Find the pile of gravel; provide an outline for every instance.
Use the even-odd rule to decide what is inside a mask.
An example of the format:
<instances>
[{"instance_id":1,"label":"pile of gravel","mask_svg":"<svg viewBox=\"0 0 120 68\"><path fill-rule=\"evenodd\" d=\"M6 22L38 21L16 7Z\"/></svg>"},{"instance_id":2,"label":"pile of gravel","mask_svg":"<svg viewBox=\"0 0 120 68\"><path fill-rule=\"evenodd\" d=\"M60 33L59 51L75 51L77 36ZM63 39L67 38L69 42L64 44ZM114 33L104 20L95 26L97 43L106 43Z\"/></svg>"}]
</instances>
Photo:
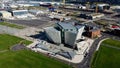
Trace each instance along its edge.
<instances>
[{"instance_id":1,"label":"pile of gravel","mask_svg":"<svg viewBox=\"0 0 120 68\"><path fill-rule=\"evenodd\" d=\"M10 48L10 49L14 51L25 49L26 49L26 46L23 44L17 44L13 46Z\"/></svg>"}]
</instances>

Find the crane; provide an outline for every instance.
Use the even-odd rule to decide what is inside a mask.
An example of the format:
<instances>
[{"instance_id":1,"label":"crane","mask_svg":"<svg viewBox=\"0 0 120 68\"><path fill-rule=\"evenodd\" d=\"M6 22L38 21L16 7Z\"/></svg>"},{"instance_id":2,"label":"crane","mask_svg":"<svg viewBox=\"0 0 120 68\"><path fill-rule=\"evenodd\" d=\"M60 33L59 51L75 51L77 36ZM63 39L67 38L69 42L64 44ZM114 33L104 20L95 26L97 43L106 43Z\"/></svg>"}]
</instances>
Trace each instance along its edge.
<instances>
[{"instance_id":1,"label":"crane","mask_svg":"<svg viewBox=\"0 0 120 68\"><path fill-rule=\"evenodd\" d=\"M63 0L63 4L65 4L66 0Z\"/></svg>"},{"instance_id":2,"label":"crane","mask_svg":"<svg viewBox=\"0 0 120 68\"><path fill-rule=\"evenodd\" d=\"M96 2L96 5L95 12L98 13L98 4Z\"/></svg>"}]
</instances>

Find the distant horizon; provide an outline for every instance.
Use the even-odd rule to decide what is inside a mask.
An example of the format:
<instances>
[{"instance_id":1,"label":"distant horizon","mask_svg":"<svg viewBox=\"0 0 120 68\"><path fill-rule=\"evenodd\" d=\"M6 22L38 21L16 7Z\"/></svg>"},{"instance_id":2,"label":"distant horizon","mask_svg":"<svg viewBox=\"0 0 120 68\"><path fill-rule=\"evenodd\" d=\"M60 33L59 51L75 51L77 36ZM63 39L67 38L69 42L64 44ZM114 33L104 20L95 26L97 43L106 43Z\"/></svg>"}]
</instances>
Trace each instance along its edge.
<instances>
[{"instance_id":1,"label":"distant horizon","mask_svg":"<svg viewBox=\"0 0 120 68\"><path fill-rule=\"evenodd\" d=\"M66 0L66 2L72 1L76 2L74 1L79 2L84 2L82 3L89 2L102 2L112 4L120 4L120 0ZM31 1L46 1L50 2L53 1L57 2L61 2L63 0L28 0Z\"/></svg>"}]
</instances>

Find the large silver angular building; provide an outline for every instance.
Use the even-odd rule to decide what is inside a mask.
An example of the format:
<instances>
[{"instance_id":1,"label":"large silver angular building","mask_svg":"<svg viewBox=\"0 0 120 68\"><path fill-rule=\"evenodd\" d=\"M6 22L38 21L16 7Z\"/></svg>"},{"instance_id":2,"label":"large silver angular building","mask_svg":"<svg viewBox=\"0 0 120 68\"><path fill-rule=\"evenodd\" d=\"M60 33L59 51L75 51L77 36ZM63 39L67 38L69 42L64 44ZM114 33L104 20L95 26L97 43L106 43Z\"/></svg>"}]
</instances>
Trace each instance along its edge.
<instances>
[{"instance_id":1,"label":"large silver angular building","mask_svg":"<svg viewBox=\"0 0 120 68\"><path fill-rule=\"evenodd\" d=\"M60 44L61 42L61 32L53 27L48 27L44 29L47 37L48 37L49 40L55 43Z\"/></svg>"},{"instance_id":2,"label":"large silver angular building","mask_svg":"<svg viewBox=\"0 0 120 68\"><path fill-rule=\"evenodd\" d=\"M68 23L58 22L60 23L56 23L54 27L49 27L45 28L45 31L46 35L50 41L51 41L58 44L62 43L65 44L72 46L75 45L76 41L80 39L81 39L82 34L84 30L84 26L81 26L77 27L69 23Z\"/></svg>"}]
</instances>

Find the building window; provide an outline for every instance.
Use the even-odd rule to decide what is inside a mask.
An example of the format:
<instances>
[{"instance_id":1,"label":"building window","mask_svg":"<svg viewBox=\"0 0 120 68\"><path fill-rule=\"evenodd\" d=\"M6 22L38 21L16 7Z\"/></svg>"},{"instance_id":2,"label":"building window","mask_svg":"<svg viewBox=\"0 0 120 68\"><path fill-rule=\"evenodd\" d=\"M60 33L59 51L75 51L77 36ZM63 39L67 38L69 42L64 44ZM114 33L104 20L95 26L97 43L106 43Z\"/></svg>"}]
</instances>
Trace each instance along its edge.
<instances>
[{"instance_id":1,"label":"building window","mask_svg":"<svg viewBox=\"0 0 120 68\"><path fill-rule=\"evenodd\" d=\"M65 30L68 31L68 29Z\"/></svg>"},{"instance_id":2,"label":"building window","mask_svg":"<svg viewBox=\"0 0 120 68\"><path fill-rule=\"evenodd\" d=\"M69 29L72 31L73 31L73 29Z\"/></svg>"}]
</instances>

